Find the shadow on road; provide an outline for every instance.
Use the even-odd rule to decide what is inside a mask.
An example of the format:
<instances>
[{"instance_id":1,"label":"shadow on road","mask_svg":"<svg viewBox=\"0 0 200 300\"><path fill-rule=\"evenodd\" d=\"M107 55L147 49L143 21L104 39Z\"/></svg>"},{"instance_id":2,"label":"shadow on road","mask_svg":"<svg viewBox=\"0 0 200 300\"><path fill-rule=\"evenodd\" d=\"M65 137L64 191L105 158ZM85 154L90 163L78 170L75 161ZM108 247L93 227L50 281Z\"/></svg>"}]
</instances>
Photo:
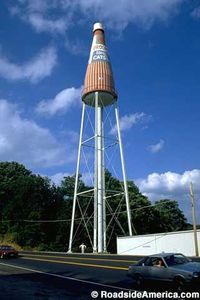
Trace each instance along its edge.
<instances>
[{"instance_id":1,"label":"shadow on road","mask_svg":"<svg viewBox=\"0 0 200 300\"><path fill-rule=\"evenodd\" d=\"M132 282L127 280L115 282L114 286L120 286L123 288L118 289L95 285L89 283L76 281L63 278L58 278L44 274L24 272L19 274L4 274L0 268L0 299L5 300L47 300L45 299L52 300L78 299L83 300L92 299L91 294L92 291L97 291L99 292L103 290L109 292L118 292L124 288L128 289L131 288ZM77 273L72 275L80 278L82 274ZM65 276L64 272L60 273L56 272L56 275L61 275ZM93 278L88 278L88 281L93 281Z\"/></svg>"}]
</instances>

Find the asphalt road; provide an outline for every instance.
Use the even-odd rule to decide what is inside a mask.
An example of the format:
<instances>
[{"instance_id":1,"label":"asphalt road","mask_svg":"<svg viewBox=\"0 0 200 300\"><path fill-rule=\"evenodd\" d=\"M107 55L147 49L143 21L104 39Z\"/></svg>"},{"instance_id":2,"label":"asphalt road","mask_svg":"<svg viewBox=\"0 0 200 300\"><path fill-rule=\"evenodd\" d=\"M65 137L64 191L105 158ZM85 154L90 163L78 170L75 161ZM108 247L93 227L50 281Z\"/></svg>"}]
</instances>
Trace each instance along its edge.
<instances>
[{"instance_id":1,"label":"asphalt road","mask_svg":"<svg viewBox=\"0 0 200 300\"><path fill-rule=\"evenodd\" d=\"M132 262L137 261L140 257L108 255L96 256L98 255L81 255L75 254L65 255L67 254L38 253L22 252L19 258L15 259L0 260L0 300L15 300L50 299L54 300L75 299L93 299L91 296L92 291L96 291L100 293L103 291L117 291L115 292L134 290L134 284L132 280L126 276L128 267ZM99 297L95 299L101 299Z\"/></svg>"},{"instance_id":2,"label":"asphalt road","mask_svg":"<svg viewBox=\"0 0 200 300\"><path fill-rule=\"evenodd\" d=\"M23 255L16 259L0 260L0 299L10 300L49 299L92 299L91 294L92 291L100 291L104 290L109 291L127 291L132 288L132 280L126 276L128 265L134 261L130 258L126 259L122 257L113 256L75 255L32 254L28 253L23 253Z\"/></svg>"}]
</instances>

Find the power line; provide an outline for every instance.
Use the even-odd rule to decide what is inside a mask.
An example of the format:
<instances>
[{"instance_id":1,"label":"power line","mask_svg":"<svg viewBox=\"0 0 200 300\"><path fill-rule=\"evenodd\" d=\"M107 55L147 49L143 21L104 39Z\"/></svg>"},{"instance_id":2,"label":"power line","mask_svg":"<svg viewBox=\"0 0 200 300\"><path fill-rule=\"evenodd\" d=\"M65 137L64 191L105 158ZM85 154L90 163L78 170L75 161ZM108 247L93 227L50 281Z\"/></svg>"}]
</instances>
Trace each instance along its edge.
<instances>
[{"instance_id":1,"label":"power line","mask_svg":"<svg viewBox=\"0 0 200 300\"><path fill-rule=\"evenodd\" d=\"M70 219L66 219L50 220L30 220L26 219L16 220L0 220L0 223L16 222L33 223L50 223L67 222L71 222L71 217ZM133 212L137 210L141 210L146 209L152 207L154 207L158 205L162 205L164 203L157 203L153 204L137 208L131 210L131 212ZM118 216L120 214L127 213L126 209L125 211L118 212ZM115 214L113 213L108 213L110 214L106 214L106 216L112 216ZM81 218L75 218L75 221L79 221L83 219ZM167 202L171 202L171 200L166 200L165 203ZM84 219L88 219L92 217L88 217Z\"/></svg>"}]
</instances>

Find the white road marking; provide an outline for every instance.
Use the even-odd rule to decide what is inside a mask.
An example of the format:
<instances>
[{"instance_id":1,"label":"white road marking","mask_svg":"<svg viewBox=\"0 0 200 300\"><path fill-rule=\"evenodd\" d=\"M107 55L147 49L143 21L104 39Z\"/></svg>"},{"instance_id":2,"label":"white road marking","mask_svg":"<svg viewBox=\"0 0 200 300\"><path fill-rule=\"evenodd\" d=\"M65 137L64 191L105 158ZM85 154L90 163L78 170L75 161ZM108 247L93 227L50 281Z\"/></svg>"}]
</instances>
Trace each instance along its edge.
<instances>
[{"instance_id":1,"label":"white road marking","mask_svg":"<svg viewBox=\"0 0 200 300\"><path fill-rule=\"evenodd\" d=\"M84 280L76 278L70 277L65 276L52 273L45 272L29 268L27 268L10 264L2 263L0 263L0 265L6 266L19 269L28 271L41 274L50 276L65 279L80 282L90 284L99 286L104 287L117 289L122 290L131 291L133 290L129 289L121 287L109 285L95 282Z\"/></svg>"}]
</instances>

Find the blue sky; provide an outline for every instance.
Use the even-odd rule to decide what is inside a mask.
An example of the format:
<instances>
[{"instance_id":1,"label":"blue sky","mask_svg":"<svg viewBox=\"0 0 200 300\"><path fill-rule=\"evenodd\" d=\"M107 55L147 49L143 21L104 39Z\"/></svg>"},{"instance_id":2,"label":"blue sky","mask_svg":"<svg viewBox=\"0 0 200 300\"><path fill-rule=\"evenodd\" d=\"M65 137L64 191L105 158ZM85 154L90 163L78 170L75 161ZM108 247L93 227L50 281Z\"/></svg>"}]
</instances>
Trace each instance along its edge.
<instances>
[{"instance_id":1,"label":"blue sky","mask_svg":"<svg viewBox=\"0 0 200 300\"><path fill-rule=\"evenodd\" d=\"M130 0L108 1L58 0L29 0L7 1L3 0L0 5L0 160L5 161L17 161L23 163L34 172L49 176L56 182L60 181L64 175L75 173L75 167L81 112L80 96L88 59L92 38L92 25L97 21L103 22L106 32L106 40L112 64L119 100L122 133L128 178L135 180L142 192L147 194L152 201L167 197L178 200L186 215L190 218L190 201L188 195L189 182L193 181L198 208L200 191L200 158L199 154L200 144L199 136L200 122L200 78L199 74L200 66L200 2L185 0ZM85 169L85 178L89 175ZM120 165L116 165L117 172Z\"/></svg>"}]
</instances>

